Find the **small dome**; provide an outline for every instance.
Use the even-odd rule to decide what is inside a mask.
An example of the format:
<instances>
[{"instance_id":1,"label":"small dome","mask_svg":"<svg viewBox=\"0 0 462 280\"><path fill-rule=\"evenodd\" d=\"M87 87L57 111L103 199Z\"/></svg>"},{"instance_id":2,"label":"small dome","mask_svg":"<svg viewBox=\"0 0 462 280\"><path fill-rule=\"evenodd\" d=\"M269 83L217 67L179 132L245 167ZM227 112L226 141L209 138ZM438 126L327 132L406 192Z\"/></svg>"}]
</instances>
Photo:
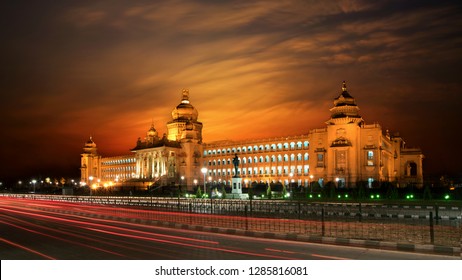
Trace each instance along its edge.
<instances>
[{"instance_id":1,"label":"small dome","mask_svg":"<svg viewBox=\"0 0 462 280\"><path fill-rule=\"evenodd\" d=\"M334 99L334 105L337 106L343 106L347 105L352 106L356 106L355 100L348 92L346 86L346 82L344 81L343 80L342 91L338 97Z\"/></svg>"},{"instance_id":2,"label":"small dome","mask_svg":"<svg viewBox=\"0 0 462 280\"><path fill-rule=\"evenodd\" d=\"M186 120L197 121L198 117L198 111L190 104L189 99L189 91L187 90L183 90L182 95L182 100L180 104L172 111L172 116L173 120Z\"/></svg>"},{"instance_id":3,"label":"small dome","mask_svg":"<svg viewBox=\"0 0 462 280\"><path fill-rule=\"evenodd\" d=\"M85 147L88 148L95 148L96 146L95 142L91 139L93 138L91 136L88 141L85 143Z\"/></svg>"},{"instance_id":4,"label":"small dome","mask_svg":"<svg viewBox=\"0 0 462 280\"><path fill-rule=\"evenodd\" d=\"M148 130L147 135L147 136L152 137L157 137L158 135L158 133L154 127L154 125L152 124L150 129Z\"/></svg>"}]
</instances>

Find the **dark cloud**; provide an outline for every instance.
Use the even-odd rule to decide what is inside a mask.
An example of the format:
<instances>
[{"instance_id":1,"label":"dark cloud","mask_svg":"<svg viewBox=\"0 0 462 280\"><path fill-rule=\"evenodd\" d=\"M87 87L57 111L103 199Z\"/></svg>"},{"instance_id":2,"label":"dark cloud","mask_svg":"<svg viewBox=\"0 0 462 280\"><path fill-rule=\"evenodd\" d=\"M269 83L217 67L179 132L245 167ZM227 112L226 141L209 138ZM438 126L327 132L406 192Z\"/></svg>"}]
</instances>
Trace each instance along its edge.
<instances>
[{"instance_id":1,"label":"dark cloud","mask_svg":"<svg viewBox=\"0 0 462 280\"><path fill-rule=\"evenodd\" d=\"M458 127L458 109L461 104L461 83L458 70L461 66L462 27L461 5L455 1L203 1L154 1L45 1L26 3L11 1L1 6L0 31L3 37L0 49L1 74L0 135L2 142L0 150L2 162L12 162L3 168L0 178L31 176L37 172L64 173L78 176L79 155L84 142L92 134L104 155L115 155L128 152L139 135L143 136L153 120L157 130L163 133L171 111L178 102L183 88L190 88L192 104L199 110L206 141L280 136L305 133L314 128L323 127L333 100L339 93L342 81L347 80L349 91L356 99L366 123L379 122L383 128L401 132L410 146L421 146L426 156L425 167L427 174L461 173L456 161L450 159L462 157L462 150L455 146L453 127Z\"/></svg>"}]
</instances>

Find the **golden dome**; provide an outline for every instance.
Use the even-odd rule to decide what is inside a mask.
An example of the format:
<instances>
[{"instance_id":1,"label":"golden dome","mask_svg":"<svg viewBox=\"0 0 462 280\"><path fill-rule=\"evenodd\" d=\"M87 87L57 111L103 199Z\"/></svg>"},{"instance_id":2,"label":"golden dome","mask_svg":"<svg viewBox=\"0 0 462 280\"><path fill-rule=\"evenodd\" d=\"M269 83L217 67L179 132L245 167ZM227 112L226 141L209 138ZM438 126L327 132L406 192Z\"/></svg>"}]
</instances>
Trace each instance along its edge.
<instances>
[{"instance_id":1,"label":"golden dome","mask_svg":"<svg viewBox=\"0 0 462 280\"><path fill-rule=\"evenodd\" d=\"M197 121L198 117L198 111L190 104L189 97L189 91L185 89L182 93L182 100L180 104L172 111L172 116L173 120L186 120Z\"/></svg>"}]
</instances>

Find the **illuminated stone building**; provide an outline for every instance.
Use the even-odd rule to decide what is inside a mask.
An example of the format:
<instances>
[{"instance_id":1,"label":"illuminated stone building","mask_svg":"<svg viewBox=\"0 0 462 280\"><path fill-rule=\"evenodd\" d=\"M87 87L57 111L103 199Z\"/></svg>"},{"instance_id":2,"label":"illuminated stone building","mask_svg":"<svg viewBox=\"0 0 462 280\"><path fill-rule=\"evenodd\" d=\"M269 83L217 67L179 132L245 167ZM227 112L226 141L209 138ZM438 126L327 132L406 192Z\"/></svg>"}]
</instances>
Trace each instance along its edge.
<instances>
[{"instance_id":1,"label":"illuminated stone building","mask_svg":"<svg viewBox=\"0 0 462 280\"><path fill-rule=\"evenodd\" d=\"M420 187L423 183L422 164L423 155L420 149L406 148L403 139L397 135L390 135L388 131L384 133L379 124L366 124L359 114L359 108L356 104L355 100L348 92L344 83L340 95L334 99L334 106L330 109L331 115L325 128L314 129L303 135L277 138L240 141L222 141L204 144L204 162L208 169L208 174L213 182L224 182L229 183L234 173L231 159L237 154L240 162L238 172L245 182L281 183L287 185L290 181L302 186L311 186L311 182L317 181L322 186L329 181L334 182L339 187L355 187L360 182L364 182L370 187L375 186L384 181L406 184L412 183Z\"/></svg>"},{"instance_id":2,"label":"illuminated stone building","mask_svg":"<svg viewBox=\"0 0 462 280\"><path fill-rule=\"evenodd\" d=\"M116 157L101 157L97 152L96 145L91 138L85 145L82 157L82 182L89 184L89 177L122 184L143 182L143 188L159 180L161 185L181 185L192 191L196 185L203 185L204 179L213 184L222 183L230 185L235 171L232 159L237 155L239 160L238 173L243 179L244 187L248 187L251 182L287 184L291 182L304 187L312 186L312 182L318 182L322 186L329 182L333 182L339 187L356 187L360 181L370 187L377 186L382 182L394 182L401 185L412 184L419 186L423 185L422 163L423 155L420 149L405 147L405 141L398 135L383 131L379 124L367 124L359 114L359 108L343 82L342 91L334 100L326 126L297 136L284 136L272 138L237 141L219 141L208 143L202 143L202 123L198 121L198 112L190 103L188 90L183 90L181 103L172 110L172 120L167 123L167 133L160 137L152 124L144 139L139 138L130 154ZM206 175L199 172L202 167L207 167Z\"/></svg>"},{"instance_id":3,"label":"illuminated stone building","mask_svg":"<svg viewBox=\"0 0 462 280\"><path fill-rule=\"evenodd\" d=\"M101 157L97 152L96 145L91 138L85 145L81 163L81 182L88 185L92 183L90 178L101 183L109 182L115 186L124 185L146 188L159 181L159 185L182 185L192 189L194 184L201 176L200 170L201 166L202 142L202 123L198 121L198 111L189 103L189 90L183 90L181 103L172 110L172 121L167 123L167 133L160 137L152 124L144 139L139 138L130 154L112 157Z\"/></svg>"}]
</instances>

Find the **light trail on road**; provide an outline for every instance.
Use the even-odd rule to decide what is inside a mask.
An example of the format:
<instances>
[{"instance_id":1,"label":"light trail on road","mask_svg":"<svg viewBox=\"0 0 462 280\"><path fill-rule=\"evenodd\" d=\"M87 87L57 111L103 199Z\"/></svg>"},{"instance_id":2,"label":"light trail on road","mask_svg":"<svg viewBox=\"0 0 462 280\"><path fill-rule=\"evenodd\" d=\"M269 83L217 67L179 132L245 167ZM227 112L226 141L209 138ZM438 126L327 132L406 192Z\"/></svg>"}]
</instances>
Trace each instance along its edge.
<instances>
[{"instance_id":1,"label":"light trail on road","mask_svg":"<svg viewBox=\"0 0 462 280\"><path fill-rule=\"evenodd\" d=\"M307 259L418 259L455 259L448 256L437 256L396 252L390 252L378 250L296 242L202 232L198 232L177 228L167 228L145 224L134 223L130 221L139 214L147 216L157 215L156 211L132 209L103 205L89 205L63 202L0 198L0 252L3 259L146 259L277 259L284 260ZM109 213L114 216L119 213L123 220L114 220L104 215Z\"/></svg>"}]
</instances>

